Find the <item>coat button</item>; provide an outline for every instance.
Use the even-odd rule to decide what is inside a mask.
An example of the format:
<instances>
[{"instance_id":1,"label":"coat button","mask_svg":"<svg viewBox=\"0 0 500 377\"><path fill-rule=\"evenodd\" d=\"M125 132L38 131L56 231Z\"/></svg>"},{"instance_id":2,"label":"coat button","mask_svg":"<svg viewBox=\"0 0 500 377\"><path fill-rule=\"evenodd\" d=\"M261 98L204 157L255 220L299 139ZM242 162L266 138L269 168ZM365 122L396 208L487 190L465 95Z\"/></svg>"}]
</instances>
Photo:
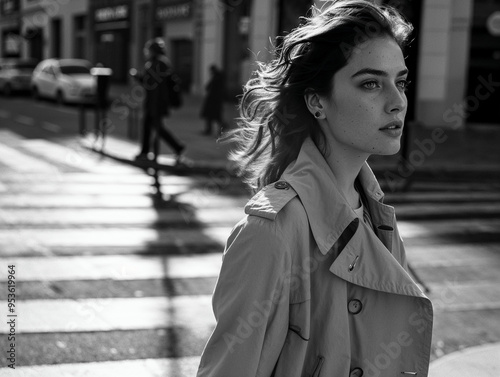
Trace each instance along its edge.
<instances>
[{"instance_id":1,"label":"coat button","mask_svg":"<svg viewBox=\"0 0 500 377\"><path fill-rule=\"evenodd\" d=\"M277 181L274 185L275 188L278 189L289 189L289 184L287 182L283 181Z\"/></svg>"},{"instance_id":2,"label":"coat button","mask_svg":"<svg viewBox=\"0 0 500 377\"><path fill-rule=\"evenodd\" d=\"M349 376L352 377L359 377L363 376L363 370L360 368L356 368L351 371Z\"/></svg>"},{"instance_id":3,"label":"coat button","mask_svg":"<svg viewBox=\"0 0 500 377\"><path fill-rule=\"evenodd\" d=\"M362 309L362 304L360 300L356 299L353 299L349 301L348 306L348 312L351 314L358 314Z\"/></svg>"}]
</instances>

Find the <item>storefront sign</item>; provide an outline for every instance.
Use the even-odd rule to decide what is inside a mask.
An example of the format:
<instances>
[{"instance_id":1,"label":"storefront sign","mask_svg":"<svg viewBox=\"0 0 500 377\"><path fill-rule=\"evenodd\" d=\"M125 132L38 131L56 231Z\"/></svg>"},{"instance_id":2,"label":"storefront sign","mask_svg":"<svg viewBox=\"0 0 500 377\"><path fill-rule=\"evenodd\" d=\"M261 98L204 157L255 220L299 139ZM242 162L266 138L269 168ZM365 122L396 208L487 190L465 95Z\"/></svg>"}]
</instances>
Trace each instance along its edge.
<instances>
[{"instance_id":1,"label":"storefront sign","mask_svg":"<svg viewBox=\"0 0 500 377\"><path fill-rule=\"evenodd\" d=\"M95 10L94 17L96 23L103 22L111 22L115 21L126 20L129 15L129 9L128 5L118 5L120 6L109 7L97 9Z\"/></svg>"},{"instance_id":2,"label":"storefront sign","mask_svg":"<svg viewBox=\"0 0 500 377\"><path fill-rule=\"evenodd\" d=\"M164 20L181 19L190 18L192 13L192 5L191 1L187 2L172 4L160 6L157 8L156 15L158 20Z\"/></svg>"}]
</instances>

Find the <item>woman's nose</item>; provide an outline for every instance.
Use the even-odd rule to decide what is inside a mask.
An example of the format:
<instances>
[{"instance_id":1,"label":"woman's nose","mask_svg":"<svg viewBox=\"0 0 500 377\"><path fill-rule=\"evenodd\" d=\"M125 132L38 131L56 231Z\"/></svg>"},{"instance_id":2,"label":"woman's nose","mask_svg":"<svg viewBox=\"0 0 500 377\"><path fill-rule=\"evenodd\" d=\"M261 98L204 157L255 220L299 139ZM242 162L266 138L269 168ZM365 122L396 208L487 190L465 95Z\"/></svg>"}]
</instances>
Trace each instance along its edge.
<instances>
[{"instance_id":1,"label":"woman's nose","mask_svg":"<svg viewBox=\"0 0 500 377\"><path fill-rule=\"evenodd\" d=\"M388 95L387 93L386 112L389 113L399 113L406 110L407 104L407 100L405 92L396 87L392 87L394 88L390 88Z\"/></svg>"}]
</instances>

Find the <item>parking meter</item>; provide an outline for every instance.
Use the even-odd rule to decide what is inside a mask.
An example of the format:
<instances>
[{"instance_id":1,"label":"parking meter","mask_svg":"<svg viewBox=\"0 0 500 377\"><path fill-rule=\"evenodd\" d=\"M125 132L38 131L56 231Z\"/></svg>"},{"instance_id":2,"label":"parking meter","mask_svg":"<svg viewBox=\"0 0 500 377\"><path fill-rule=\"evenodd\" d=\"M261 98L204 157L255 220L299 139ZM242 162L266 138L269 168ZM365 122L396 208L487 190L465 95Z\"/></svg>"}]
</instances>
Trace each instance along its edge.
<instances>
[{"instance_id":1,"label":"parking meter","mask_svg":"<svg viewBox=\"0 0 500 377\"><path fill-rule=\"evenodd\" d=\"M96 106L99 108L106 108L108 105L108 97L110 77L112 76L112 69L103 67L95 67L91 69L91 75L95 76L97 81L96 100Z\"/></svg>"}]
</instances>

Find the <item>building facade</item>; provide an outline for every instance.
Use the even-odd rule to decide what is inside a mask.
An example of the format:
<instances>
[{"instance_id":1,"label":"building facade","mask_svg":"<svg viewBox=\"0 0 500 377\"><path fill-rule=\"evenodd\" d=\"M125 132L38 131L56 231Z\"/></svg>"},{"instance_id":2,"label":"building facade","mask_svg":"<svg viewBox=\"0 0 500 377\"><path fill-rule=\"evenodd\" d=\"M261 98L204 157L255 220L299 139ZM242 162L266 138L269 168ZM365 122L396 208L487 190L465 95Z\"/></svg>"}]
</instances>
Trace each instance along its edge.
<instances>
[{"instance_id":1,"label":"building facade","mask_svg":"<svg viewBox=\"0 0 500 377\"><path fill-rule=\"evenodd\" d=\"M182 78L185 90L195 94L202 94L209 77L209 66L215 64L225 71L228 96L232 98L241 92L242 86L256 67L256 62L271 60L272 42L276 36L297 26L300 16L305 14L312 3L321 8L328 2L319 0L58 0L0 0L0 57L32 57L39 59L54 57L69 57L86 58L95 64L100 63L113 69L113 79L120 83L128 83L128 70L133 67L139 68L144 64L143 45L150 37L160 36L165 39L169 56L174 67ZM498 87L500 80L500 0L375 0L399 8L416 27L415 40L407 63L412 71L413 90L408 94L411 110L409 116L427 126L463 127L467 122L500 124L500 91Z\"/></svg>"},{"instance_id":2,"label":"building facade","mask_svg":"<svg viewBox=\"0 0 500 377\"><path fill-rule=\"evenodd\" d=\"M88 4L86 0L75 1L67 0L20 0L21 8L20 14L22 45L22 56L34 58L40 60L48 58L86 58L89 48L89 43L87 35L88 26L87 22Z\"/></svg>"},{"instance_id":3,"label":"building facade","mask_svg":"<svg viewBox=\"0 0 500 377\"><path fill-rule=\"evenodd\" d=\"M15 57L21 55L22 43L23 39L21 35L20 0L1 0L0 5L0 53L2 57Z\"/></svg>"}]
</instances>

